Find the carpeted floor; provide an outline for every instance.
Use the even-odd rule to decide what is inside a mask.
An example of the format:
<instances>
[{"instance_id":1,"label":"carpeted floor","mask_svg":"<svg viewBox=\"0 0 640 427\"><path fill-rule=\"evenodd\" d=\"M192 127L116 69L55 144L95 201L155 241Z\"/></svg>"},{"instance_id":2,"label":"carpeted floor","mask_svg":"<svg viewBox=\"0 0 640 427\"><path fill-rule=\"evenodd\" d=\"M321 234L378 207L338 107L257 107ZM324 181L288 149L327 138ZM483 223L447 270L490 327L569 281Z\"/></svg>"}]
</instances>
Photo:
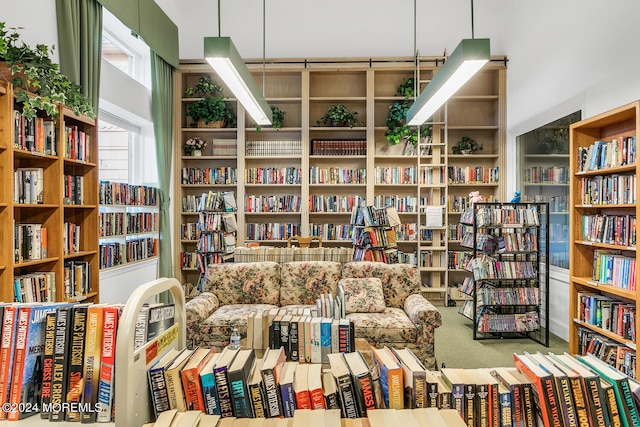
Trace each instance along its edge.
<instances>
[{"instance_id":1,"label":"carpeted floor","mask_svg":"<svg viewBox=\"0 0 640 427\"><path fill-rule=\"evenodd\" d=\"M442 367L443 363L449 368L474 368L507 366L514 367L513 353L533 352L540 351L544 353L552 352L558 354L568 351L568 343L551 333L548 348L528 338L506 339L495 338L497 339L473 340L473 326L472 321L457 313L458 307L448 307L438 306L443 322L442 326L436 329L435 340L435 350L438 366Z\"/></svg>"}]
</instances>

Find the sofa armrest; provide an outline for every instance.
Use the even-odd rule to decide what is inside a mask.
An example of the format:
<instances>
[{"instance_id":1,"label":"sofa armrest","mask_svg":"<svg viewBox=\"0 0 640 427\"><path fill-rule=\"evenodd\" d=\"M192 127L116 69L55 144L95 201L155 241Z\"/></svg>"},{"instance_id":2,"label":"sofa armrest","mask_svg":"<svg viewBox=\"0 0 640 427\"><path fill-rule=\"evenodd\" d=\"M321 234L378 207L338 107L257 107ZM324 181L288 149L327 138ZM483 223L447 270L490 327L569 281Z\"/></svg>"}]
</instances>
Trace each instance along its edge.
<instances>
[{"instance_id":1,"label":"sofa armrest","mask_svg":"<svg viewBox=\"0 0 640 427\"><path fill-rule=\"evenodd\" d=\"M404 309L411 321L419 327L422 328L428 327L434 329L442 325L441 315L437 308L424 297L420 294L412 294L405 299L404 305Z\"/></svg>"},{"instance_id":2,"label":"sofa armrest","mask_svg":"<svg viewBox=\"0 0 640 427\"><path fill-rule=\"evenodd\" d=\"M218 298L212 293L208 292L204 292L185 304L186 314L186 325L188 332L195 325L207 319L219 306Z\"/></svg>"}]
</instances>

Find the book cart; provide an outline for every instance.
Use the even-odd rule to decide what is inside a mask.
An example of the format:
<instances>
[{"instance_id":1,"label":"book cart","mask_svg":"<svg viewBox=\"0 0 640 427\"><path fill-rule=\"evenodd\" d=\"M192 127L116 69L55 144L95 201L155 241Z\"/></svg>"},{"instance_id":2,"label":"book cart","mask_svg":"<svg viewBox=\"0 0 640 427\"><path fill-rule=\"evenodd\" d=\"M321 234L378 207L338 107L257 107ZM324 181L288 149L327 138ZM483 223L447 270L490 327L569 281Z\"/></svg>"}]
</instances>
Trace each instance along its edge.
<instances>
[{"instance_id":1,"label":"book cart","mask_svg":"<svg viewBox=\"0 0 640 427\"><path fill-rule=\"evenodd\" d=\"M465 302L466 310L459 311L473 320L473 339L479 339L527 337L545 346L549 345L549 281L548 260L549 222L548 203L515 203L482 202L474 204L462 218L468 228L461 244L473 250L473 256L465 268L474 274L464 280L461 290L472 297Z\"/></svg>"}]
</instances>

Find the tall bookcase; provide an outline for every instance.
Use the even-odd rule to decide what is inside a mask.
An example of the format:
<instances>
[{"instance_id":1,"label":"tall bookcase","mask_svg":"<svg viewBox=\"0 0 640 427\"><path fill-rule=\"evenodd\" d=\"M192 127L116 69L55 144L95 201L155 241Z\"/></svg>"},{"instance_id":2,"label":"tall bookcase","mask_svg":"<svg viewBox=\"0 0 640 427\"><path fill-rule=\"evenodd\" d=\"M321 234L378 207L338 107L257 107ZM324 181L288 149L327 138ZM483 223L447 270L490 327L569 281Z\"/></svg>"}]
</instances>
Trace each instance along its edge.
<instances>
[{"instance_id":1,"label":"tall bookcase","mask_svg":"<svg viewBox=\"0 0 640 427\"><path fill-rule=\"evenodd\" d=\"M18 139L19 127L15 126L15 112L20 110L20 105L16 102L11 85L0 86L0 177L3 184L0 189L0 222L4 230L0 235L0 301L14 301L14 278L39 273L47 274L55 278L55 296L48 294L56 300L99 300L98 232L97 228L98 212L98 165L97 134L95 120L77 116L67 107L60 105L58 118L54 121L43 115L38 116L43 122L51 122L50 130L57 142L57 151L50 152L38 147L43 144L47 144L43 129L36 130L35 141L42 135L37 148L24 149L15 144ZM45 242L46 252L26 260L15 260L14 227L22 224L38 224L46 229ZM43 203L20 203L14 199L15 171L19 168L42 170ZM80 273L82 268L91 288L76 287L76 283L68 281L71 266L79 267L74 272ZM76 184L72 187L64 177L74 177ZM72 236L71 229L78 234L73 245L70 240ZM69 199L69 188L79 196Z\"/></svg>"},{"instance_id":2,"label":"tall bookcase","mask_svg":"<svg viewBox=\"0 0 640 427\"><path fill-rule=\"evenodd\" d=\"M463 282L460 291L472 297L460 307L459 312L473 320L473 338L478 339L527 337L547 346L549 342L549 274L548 270L549 256L549 212L548 203L487 203L477 202L464 213L461 220L468 228L460 244L473 252L473 257L465 260L464 268L473 274Z\"/></svg>"},{"instance_id":3,"label":"tall bookcase","mask_svg":"<svg viewBox=\"0 0 640 427\"><path fill-rule=\"evenodd\" d=\"M385 137L389 108L404 97L396 95L397 87L417 72L414 57L369 59L355 58L331 59L268 60L263 71L262 61L246 63L259 86L263 86L266 101L286 112L282 129L258 128L235 100L231 99L237 113L237 127L216 129L196 129L185 113L193 98L182 98L183 92L205 74L222 83L207 64L195 61L183 62L176 76L175 159L176 230L182 224L196 222L195 213L182 208L182 198L209 190L234 190L239 200L237 246L253 243L286 247L288 235L320 236L325 247L348 247L352 244L349 221L353 206L395 207L403 224L396 228L400 261L419 265L425 290L444 289L451 278L446 258L450 249L449 222L457 222L460 210L451 208L450 197L466 198L471 190L479 188L486 197L504 198L502 182L450 183L448 168L497 168L504 171L506 95L506 58L495 58L439 112L432 126L432 136L420 143L420 148L406 154L404 143L391 147ZM185 156L181 149L185 140L194 136L204 137L211 146L211 139L235 141L237 150L232 156L205 151L202 157ZM181 170L186 167L228 167L234 170L233 180L223 183L184 183ZM359 126L330 127L316 124L329 107L339 103L358 113ZM423 90L443 63L443 57L418 57L417 78ZM483 152L470 156L452 155L452 147L464 134L483 144ZM195 241L182 239L175 244L175 265L180 266L180 253L195 251ZM441 206L442 224L435 226L426 224L427 207ZM256 173L264 176L268 172L275 172L291 178L277 183L255 179ZM176 277L183 282L197 280L196 271L189 268L176 270Z\"/></svg>"},{"instance_id":4,"label":"tall bookcase","mask_svg":"<svg viewBox=\"0 0 640 427\"><path fill-rule=\"evenodd\" d=\"M575 123L570 126L570 278L570 352L583 353L586 345L594 338L604 343L605 350L620 348L622 352L633 353L631 370L637 373L636 345L635 340L639 327L635 319L635 310L639 296L636 284L640 273L635 266L638 258L636 246L636 221L639 211L636 182L639 164L636 159L636 139L640 123L640 101L637 101ZM610 317L622 309L622 321ZM593 317L588 313L600 310L601 316Z\"/></svg>"}]
</instances>

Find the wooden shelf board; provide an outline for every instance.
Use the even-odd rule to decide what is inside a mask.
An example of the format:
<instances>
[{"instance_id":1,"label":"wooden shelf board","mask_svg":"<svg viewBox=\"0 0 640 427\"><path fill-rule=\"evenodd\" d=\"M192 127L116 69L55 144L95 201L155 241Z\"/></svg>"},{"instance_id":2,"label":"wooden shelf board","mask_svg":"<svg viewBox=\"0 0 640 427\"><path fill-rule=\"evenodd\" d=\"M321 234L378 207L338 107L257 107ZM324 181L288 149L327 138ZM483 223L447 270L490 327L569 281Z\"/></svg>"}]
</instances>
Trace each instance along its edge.
<instances>
[{"instance_id":1,"label":"wooden shelf board","mask_svg":"<svg viewBox=\"0 0 640 427\"><path fill-rule=\"evenodd\" d=\"M149 261L154 259L158 259L158 256L152 256L147 258L140 260L129 262L124 262L121 264L116 265L108 267L101 268L100 270L101 272L106 271L115 270L115 269L129 266L140 263Z\"/></svg>"},{"instance_id":2,"label":"wooden shelf board","mask_svg":"<svg viewBox=\"0 0 640 427\"><path fill-rule=\"evenodd\" d=\"M466 126L458 125L449 125L448 128L450 130L498 130L499 128L498 126L494 125L475 125L477 126L471 125Z\"/></svg>"},{"instance_id":3,"label":"wooden shelf board","mask_svg":"<svg viewBox=\"0 0 640 427\"><path fill-rule=\"evenodd\" d=\"M567 159L569 158L569 154L550 154L537 153L533 154L525 154L524 156L525 158L534 159L550 159L548 158L557 159Z\"/></svg>"},{"instance_id":4,"label":"wooden shelf board","mask_svg":"<svg viewBox=\"0 0 640 427\"><path fill-rule=\"evenodd\" d=\"M599 334L624 345L635 349L635 343L632 341L625 338L610 331L605 330L599 327L580 320L574 317L573 322L578 325L596 332Z\"/></svg>"},{"instance_id":5,"label":"wooden shelf board","mask_svg":"<svg viewBox=\"0 0 640 427\"><path fill-rule=\"evenodd\" d=\"M43 209L47 209L58 208L59 206L60 205L47 203L48 204L16 204L18 203L14 204L14 208L22 208Z\"/></svg>"},{"instance_id":6,"label":"wooden shelf board","mask_svg":"<svg viewBox=\"0 0 640 427\"><path fill-rule=\"evenodd\" d=\"M453 187L467 187L472 186L491 187L496 187L500 185L499 183L476 183L470 182L468 183L449 183L448 186Z\"/></svg>"},{"instance_id":7,"label":"wooden shelf board","mask_svg":"<svg viewBox=\"0 0 640 427\"><path fill-rule=\"evenodd\" d=\"M462 154L449 154L448 157L451 160L465 160L488 159L496 159L500 157L496 154L470 154L466 155Z\"/></svg>"},{"instance_id":8,"label":"wooden shelf board","mask_svg":"<svg viewBox=\"0 0 640 427\"><path fill-rule=\"evenodd\" d=\"M271 216L275 215L280 216L299 215L302 213L298 211L299 212L244 212L245 215L250 215Z\"/></svg>"},{"instance_id":9,"label":"wooden shelf board","mask_svg":"<svg viewBox=\"0 0 640 427\"><path fill-rule=\"evenodd\" d=\"M106 239L111 239L122 238L126 237L126 234L115 234L117 235L113 235L99 236L97 237L101 240Z\"/></svg>"},{"instance_id":10,"label":"wooden shelf board","mask_svg":"<svg viewBox=\"0 0 640 427\"><path fill-rule=\"evenodd\" d=\"M94 163L81 160L67 158L63 158L63 161L66 166L71 165L72 165L76 167L81 166L79 167L94 168L97 166Z\"/></svg>"},{"instance_id":11,"label":"wooden shelf board","mask_svg":"<svg viewBox=\"0 0 640 427\"><path fill-rule=\"evenodd\" d=\"M367 156L365 155L323 155L315 154L313 155L309 155L309 160L316 159L347 159L352 160L359 159L366 160Z\"/></svg>"},{"instance_id":12,"label":"wooden shelf board","mask_svg":"<svg viewBox=\"0 0 640 427\"><path fill-rule=\"evenodd\" d=\"M247 183L246 182L245 187L253 187L251 188L260 187L271 187L286 188L284 187L292 188L301 187L301 184L269 184L251 183Z\"/></svg>"},{"instance_id":13,"label":"wooden shelf board","mask_svg":"<svg viewBox=\"0 0 640 427\"><path fill-rule=\"evenodd\" d=\"M82 205L66 204L61 205L66 209L94 209L98 206L94 205L86 205L84 204Z\"/></svg>"},{"instance_id":14,"label":"wooden shelf board","mask_svg":"<svg viewBox=\"0 0 640 427\"><path fill-rule=\"evenodd\" d=\"M352 101L366 101L366 96L356 96L350 97L338 96L324 97L314 96L310 96L309 99L312 102L324 102L343 101L347 102Z\"/></svg>"},{"instance_id":15,"label":"wooden shelf board","mask_svg":"<svg viewBox=\"0 0 640 427\"><path fill-rule=\"evenodd\" d=\"M311 211L310 210L309 215L325 215L329 216L344 215L351 215L351 212L325 212L315 211Z\"/></svg>"},{"instance_id":16,"label":"wooden shelf board","mask_svg":"<svg viewBox=\"0 0 640 427\"><path fill-rule=\"evenodd\" d=\"M483 101L498 100L500 96L496 95L455 95L451 97L449 102L464 101Z\"/></svg>"},{"instance_id":17,"label":"wooden shelf board","mask_svg":"<svg viewBox=\"0 0 640 427\"><path fill-rule=\"evenodd\" d=\"M573 243L577 244L575 245L590 246L609 249L619 250L630 251L636 251L636 247L628 246L623 246L604 243L598 242L593 242L581 240L577 240Z\"/></svg>"},{"instance_id":18,"label":"wooden shelf board","mask_svg":"<svg viewBox=\"0 0 640 427\"><path fill-rule=\"evenodd\" d=\"M13 267L16 268L26 267L44 264L58 261L58 257L49 257L42 259L38 260L22 261L24 262L15 263Z\"/></svg>"},{"instance_id":19,"label":"wooden shelf board","mask_svg":"<svg viewBox=\"0 0 640 427\"><path fill-rule=\"evenodd\" d=\"M36 158L36 159L49 161L53 162L58 160L58 156L54 156L46 154L34 152L26 150L14 148L13 151L15 157L23 159L32 159Z\"/></svg>"},{"instance_id":20,"label":"wooden shelf board","mask_svg":"<svg viewBox=\"0 0 640 427\"><path fill-rule=\"evenodd\" d=\"M183 188L225 188L234 187L238 185L236 184L181 184L182 189Z\"/></svg>"},{"instance_id":21,"label":"wooden shelf board","mask_svg":"<svg viewBox=\"0 0 640 427\"><path fill-rule=\"evenodd\" d=\"M208 155L206 156L183 156L180 158L184 161L192 161L213 160L237 160L237 156L225 155L224 156L220 155Z\"/></svg>"},{"instance_id":22,"label":"wooden shelf board","mask_svg":"<svg viewBox=\"0 0 640 427\"><path fill-rule=\"evenodd\" d=\"M356 187L366 188L366 184L362 184L342 183L311 183L310 182L309 187L334 187L336 186L353 188Z\"/></svg>"},{"instance_id":23,"label":"wooden shelf board","mask_svg":"<svg viewBox=\"0 0 640 427\"><path fill-rule=\"evenodd\" d=\"M366 131L366 127L337 127L317 126L311 126L309 129L310 132L317 131L324 131L322 132L329 131Z\"/></svg>"},{"instance_id":24,"label":"wooden shelf board","mask_svg":"<svg viewBox=\"0 0 640 427\"><path fill-rule=\"evenodd\" d=\"M594 280L590 277L582 277L572 276L569 281L581 285L585 287L615 295L623 298L633 300L635 301L636 295L635 291L631 291L614 286L600 283Z\"/></svg>"},{"instance_id":25,"label":"wooden shelf board","mask_svg":"<svg viewBox=\"0 0 640 427\"><path fill-rule=\"evenodd\" d=\"M594 204L579 204L574 206L577 209L607 209L616 208L614 209L623 208L631 208L635 209L636 206L633 204L598 204L600 205Z\"/></svg>"},{"instance_id":26,"label":"wooden shelf board","mask_svg":"<svg viewBox=\"0 0 640 427\"><path fill-rule=\"evenodd\" d=\"M296 159L300 160L301 159L301 155L300 154L296 155L286 155L282 154L284 155L263 155L259 156L253 155L247 155L245 156L245 160L251 160L256 159L254 160L276 159Z\"/></svg>"},{"instance_id":27,"label":"wooden shelf board","mask_svg":"<svg viewBox=\"0 0 640 427\"><path fill-rule=\"evenodd\" d=\"M65 299L66 302L74 302L83 301L92 298L96 297L98 294L97 292L89 292L89 293Z\"/></svg>"},{"instance_id":28,"label":"wooden shelf board","mask_svg":"<svg viewBox=\"0 0 640 427\"><path fill-rule=\"evenodd\" d=\"M78 258L90 255L93 255L97 253L97 251L80 251L78 252L64 255L63 257L65 260L70 259Z\"/></svg>"},{"instance_id":29,"label":"wooden shelf board","mask_svg":"<svg viewBox=\"0 0 640 427\"><path fill-rule=\"evenodd\" d=\"M636 170L636 164L632 164L628 165L606 168L577 172L575 174L576 177L591 176L602 175L606 175L625 172L632 172Z\"/></svg>"}]
</instances>

